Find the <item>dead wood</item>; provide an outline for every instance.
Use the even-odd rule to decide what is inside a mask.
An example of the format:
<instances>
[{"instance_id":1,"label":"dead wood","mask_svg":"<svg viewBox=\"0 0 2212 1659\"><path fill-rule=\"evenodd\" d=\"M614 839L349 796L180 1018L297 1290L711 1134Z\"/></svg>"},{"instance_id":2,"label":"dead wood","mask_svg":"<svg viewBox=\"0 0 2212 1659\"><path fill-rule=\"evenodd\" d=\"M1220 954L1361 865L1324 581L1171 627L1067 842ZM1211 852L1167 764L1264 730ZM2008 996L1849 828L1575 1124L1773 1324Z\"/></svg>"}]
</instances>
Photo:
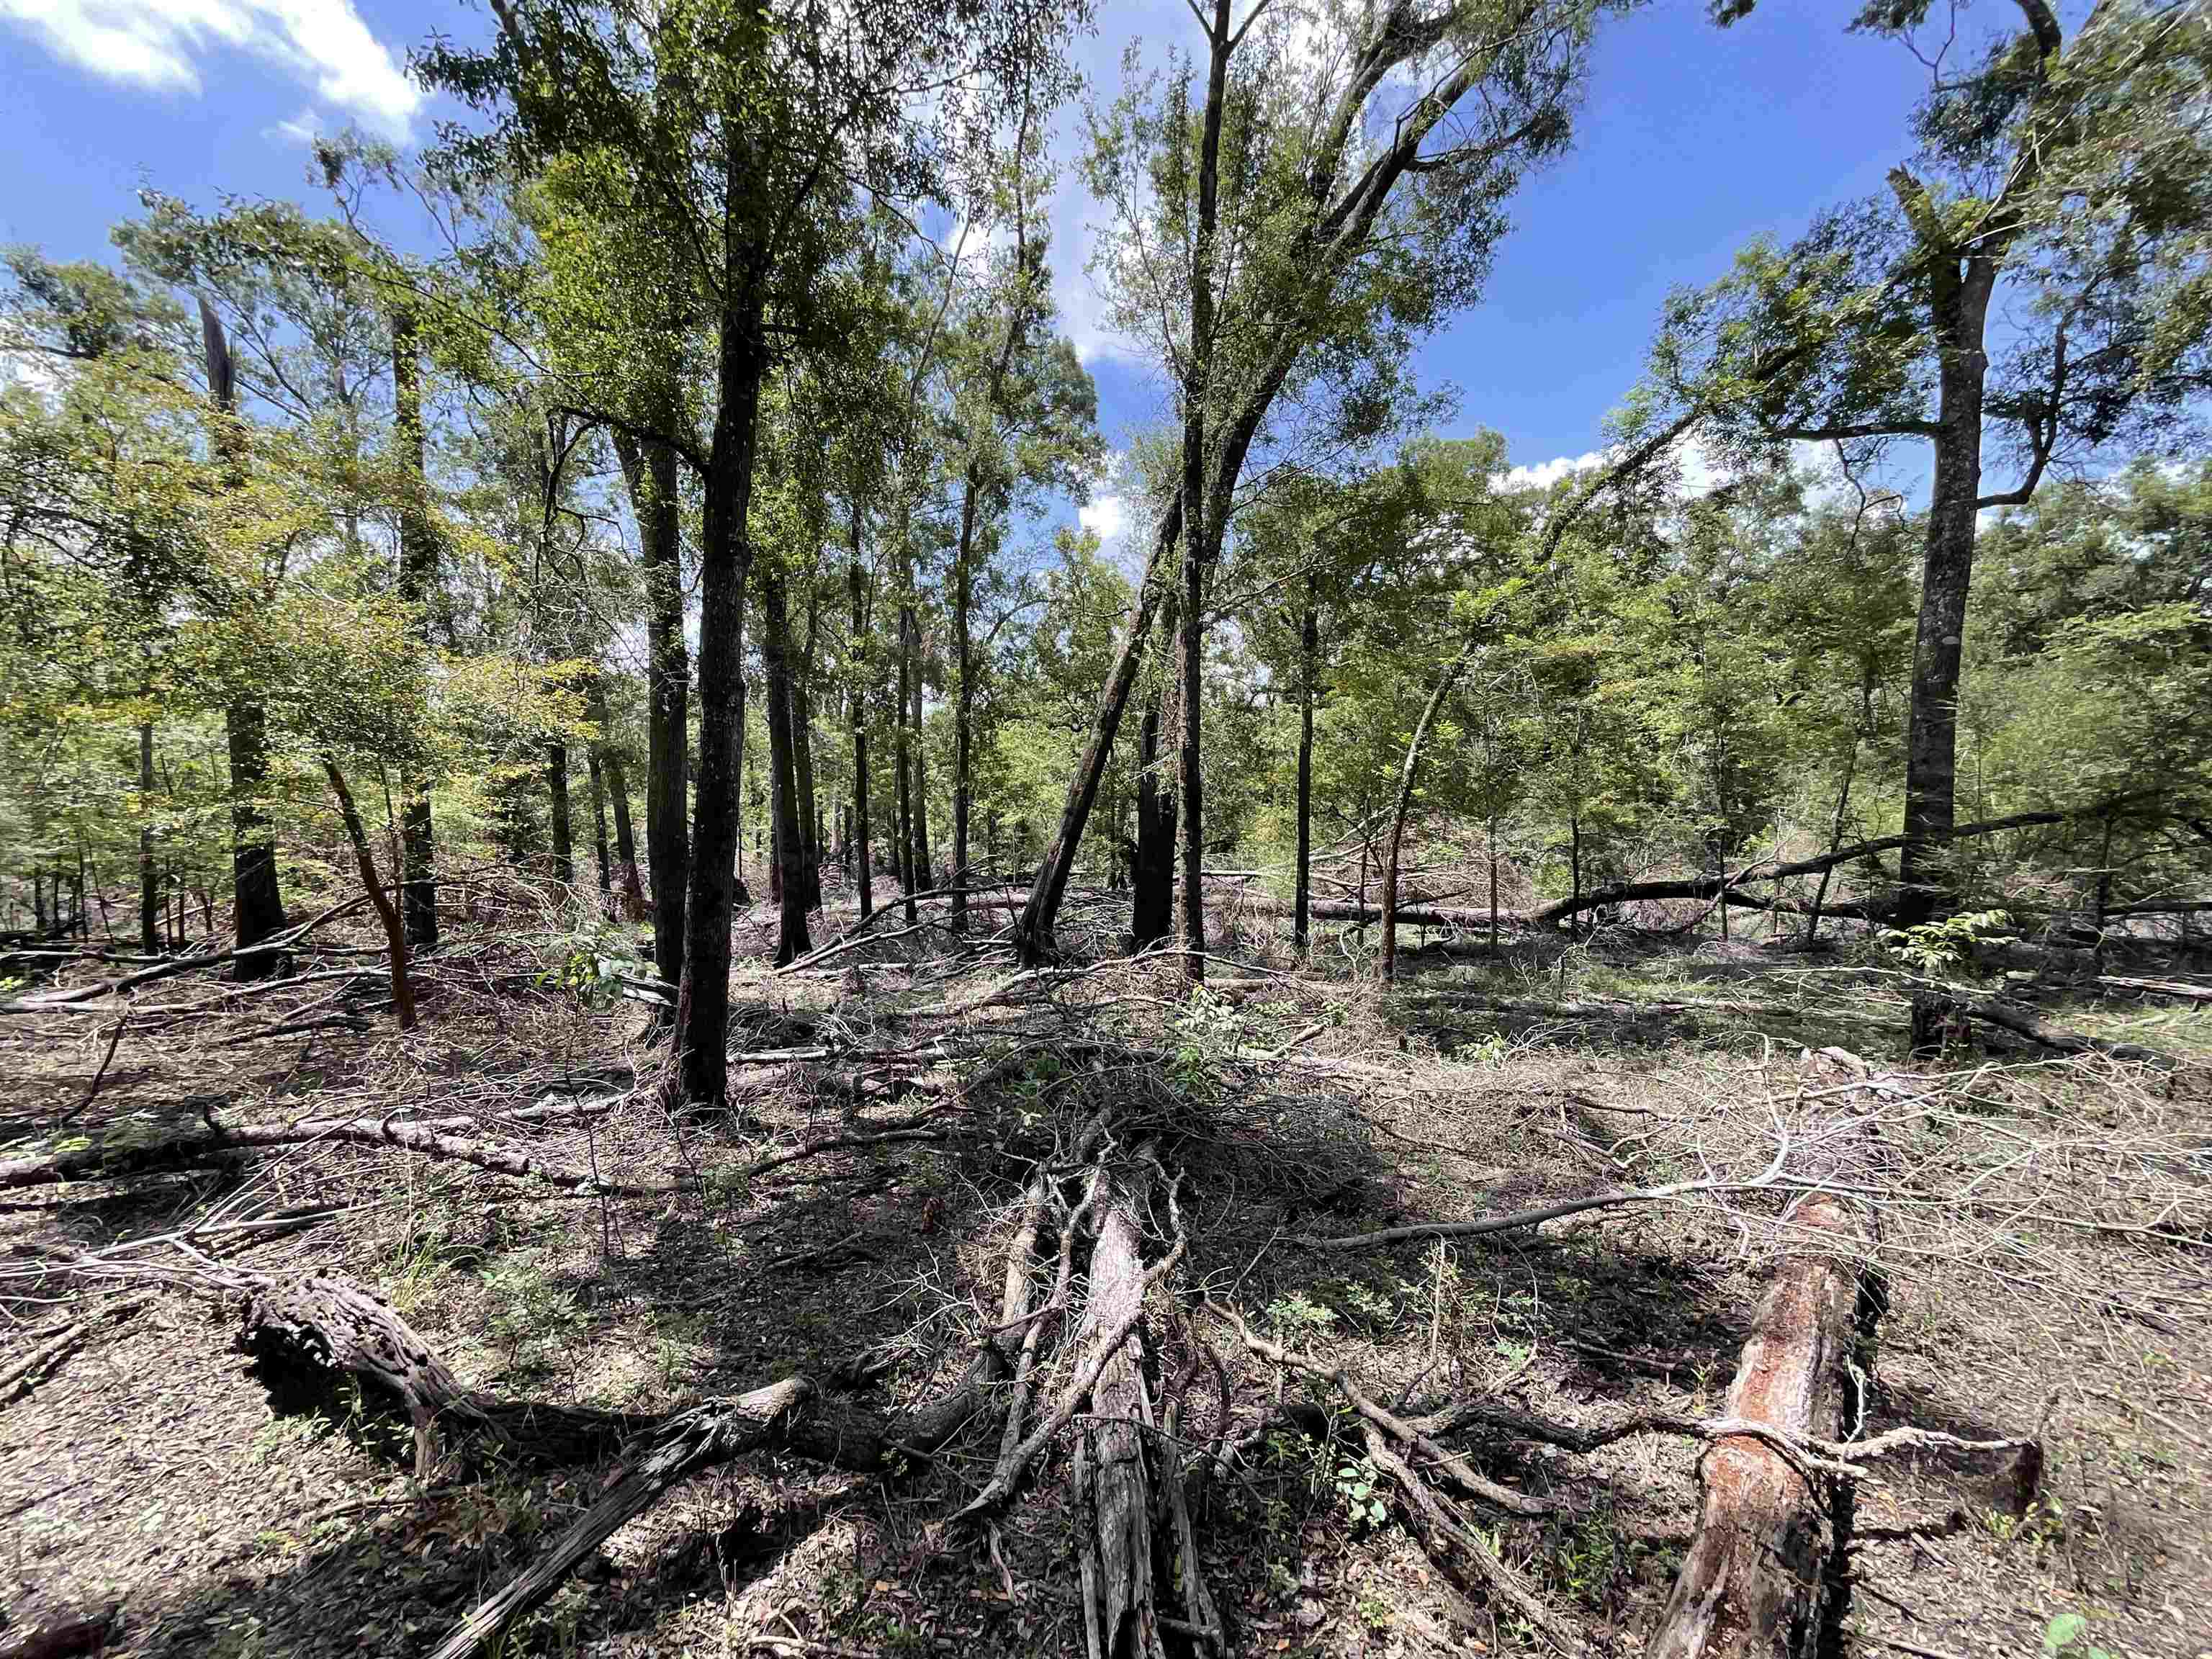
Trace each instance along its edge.
<instances>
[{"instance_id":1,"label":"dead wood","mask_svg":"<svg viewBox=\"0 0 2212 1659\"><path fill-rule=\"evenodd\" d=\"M1951 1005L1962 1016L1994 1025L2055 1052L2075 1054L2095 1053L2118 1060L2150 1065L2168 1071L2181 1069L2182 1061L2166 1052L2143 1045L2091 1037L2081 1033L2041 1025L2024 1006L2000 997L1966 1000L1952 999Z\"/></svg>"},{"instance_id":2,"label":"dead wood","mask_svg":"<svg viewBox=\"0 0 2212 1659\"><path fill-rule=\"evenodd\" d=\"M2103 988L2212 1004L2212 988L2179 981L2099 975L2094 982Z\"/></svg>"},{"instance_id":3,"label":"dead wood","mask_svg":"<svg viewBox=\"0 0 2212 1659\"><path fill-rule=\"evenodd\" d=\"M646 1189L597 1181L590 1172L549 1164L518 1149L461 1138L453 1132L480 1126L473 1117L455 1116L411 1123L371 1118L316 1120L285 1125L212 1125L188 1135L137 1144L114 1139L55 1154L0 1162L0 1189L16 1189L64 1182L124 1177L199 1166L242 1151L330 1141L392 1147L437 1158L459 1161L492 1172L538 1180L568 1189L632 1195ZM612 1108L580 1106L559 1109L562 1115L586 1116Z\"/></svg>"},{"instance_id":4,"label":"dead wood","mask_svg":"<svg viewBox=\"0 0 2212 1659\"><path fill-rule=\"evenodd\" d=\"M1373 1248L1407 1241L1471 1237L1533 1227L1578 1214L1633 1204L1662 1201L1701 1194L1740 1194L1771 1188L1789 1157L1790 1143L1784 1135L1775 1159L1761 1175L1748 1182L1704 1179L1590 1195L1543 1206L1459 1223L1423 1223L1336 1237L1295 1236L1291 1241L1311 1249L1338 1250Z\"/></svg>"},{"instance_id":5,"label":"dead wood","mask_svg":"<svg viewBox=\"0 0 2212 1659\"><path fill-rule=\"evenodd\" d=\"M1766 1438L1741 1435L1717 1440L1699 1468L1703 1508L1695 1538L1646 1650L1648 1659L1809 1659L1817 1650L1829 1583L1826 1567L1837 1540L1826 1492L1808 1466ZM1761 1425L1791 1441L1835 1439L1842 1423L1857 1342L1858 1272L1851 1255L1867 1239L1867 1223L1859 1209L1832 1194L1820 1192L1801 1204L1791 1218L1805 1243L1783 1259L1758 1312L1726 1402L1725 1418Z\"/></svg>"},{"instance_id":6,"label":"dead wood","mask_svg":"<svg viewBox=\"0 0 2212 1659\"><path fill-rule=\"evenodd\" d=\"M0 1402L10 1401L30 1390L84 1339L96 1321L125 1316L141 1308L151 1298L141 1297L118 1303L83 1319L76 1321L40 1345L27 1357L0 1371Z\"/></svg>"},{"instance_id":7,"label":"dead wood","mask_svg":"<svg viewBox=\"0 0 2212 1659\"><path fill-rule=\"evenodd\" d=\"M1073 1470L1077 1514L1087 1526L1080 1561L1087 1650L1091 1659L1164 1659L1155 1578L1151 1482L1146 1462L1146 1437L1157 1426L1137 1332L1146 1290L1140 1215L1157 1167L1146 1146L1133 1165L1099 1170L1093 1177L1098 1227L1090 1261L1088 1292L1080 1340L1095 1340L1102 1332L1127 1332L1108 1346L1091 1392L1092 1417L1079 1434Z\"/></svg>"}]
</instances>

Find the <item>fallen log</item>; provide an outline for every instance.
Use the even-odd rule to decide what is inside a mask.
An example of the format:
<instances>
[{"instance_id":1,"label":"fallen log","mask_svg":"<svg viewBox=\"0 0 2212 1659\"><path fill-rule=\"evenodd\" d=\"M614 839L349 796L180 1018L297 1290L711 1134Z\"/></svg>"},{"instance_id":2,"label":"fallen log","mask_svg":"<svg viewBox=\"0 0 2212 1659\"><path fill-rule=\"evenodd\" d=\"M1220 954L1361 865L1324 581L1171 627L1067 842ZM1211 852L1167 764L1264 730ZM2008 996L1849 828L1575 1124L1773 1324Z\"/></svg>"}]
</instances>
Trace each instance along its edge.
<instances>
[{"instance_id":1,"label":"fallen log","mask_svg":"<svg viewBox=\"0 0 2212 1659\"><path fill-rule=\"evenodd\" d=\"M492 1172L544 1181L558 1187L632 1195L645 1189L598 1181L590 1172L550 1164L520 1151L483 1141L461 1139L453 1132L480 1126L477 1119L463 1115L403 1124L389 1119L317 1120L283 1125L224 1126L209 1117L209 1127L191 1134L141 1143L106 1141L57 1153L0 1162L0 1189L15 1189L70 1181L110 1179L197 1167L241 1151L329 1141L392 1146L431 1157L463 1162ZM533 1121L556 1116L586 1117L613 1109L607 1104L529 1109L509 1115Z\"/></svg>"},{"instance_id":2,"label":"fallen log","mask_svg":"<svg viewBox=\"0 0 2212 1659\"><path fill-rule=\"evenodd\" d=\"M2072 1054L2099 1054L2118 1060L2150 1065L2166 1071L2179 1070L2182 1061L2165 1051L2139 1044L2091 1037L2078 1032L2042 1025L2024 1006L2000 998L1966 999L1948 998L1948 1006L1963 1017L1999 1027L2055 1052ZM1938 988L1939 1000L1945 996Z\"/></svg>"},{"instance_id":3,"label":"fallen log","mask_svg":"<svg viewBox=\"0 0 2212 1659\"><path fill-rule=\"evenodd\" d=\"M2094 982L2102 988L2204 1003L2212 1003L2212 988L2179 981L2099 975Z\"/></svg>"},{"instance_id":4,"label":"fallen log","mask_svg":"<svg viewBox=\"0 0 2212 1659\"><path fill-rule=\"evenodd\" d=\"M1830 1583L1827 1565L1838 1540L1827 1498L1802 1461L1765 1437L1747 1434L1717 1439L1699 1466L1702 1511L1694 1540L1646 1650L1647 1659L1812 1659L1818 1648ZM1790 1217L1803 1242L1784 1258L1758 1310L1723 1410L1723 1418L1768 1428L1789 1441L1834 1440L1842 1425L1858 1342L1859 1273L1851 1255L1865 1243L1866 1223L1855 1207L1833 1194L1814 1193Z\"/></svg>"},{"instance_id":5,"label":"fallen log","mask_svg":"<svg viewBox=\"0 0 2212 1659\"><path fill-rule=\"evenodd\" d=\"M115 1632L118 1609L112 1605L96 1613L74 1609L56 1611L0 1635L0 1659L64 1659L103 1649Z\"/></svg>"},{"instance_id":6,"label":"fallen log","mask_svg":"<svg viewBox=\"0 0 2212 1659\"><path fill-rule=\"evenodd\" d=\"M1152 1187L1152 1154L1146 1146L1130 1170L1104 1169L1095 1176L1097 1232L1090 1259L1089 1287L1079 1346L1086 1346L1115 1331L1127 1333L1109 1347L1091 1392L1092 1416L1078 1438L1073 1472L1076 1512L1087 1525L1079 1561L1088 1659L1165 1659L1153 1569L1152 1504L1145 1439L1158 1426L1145 1374L1139 1328L1146 1285L1139 1215Z\"/></svg>"}]
</instances>

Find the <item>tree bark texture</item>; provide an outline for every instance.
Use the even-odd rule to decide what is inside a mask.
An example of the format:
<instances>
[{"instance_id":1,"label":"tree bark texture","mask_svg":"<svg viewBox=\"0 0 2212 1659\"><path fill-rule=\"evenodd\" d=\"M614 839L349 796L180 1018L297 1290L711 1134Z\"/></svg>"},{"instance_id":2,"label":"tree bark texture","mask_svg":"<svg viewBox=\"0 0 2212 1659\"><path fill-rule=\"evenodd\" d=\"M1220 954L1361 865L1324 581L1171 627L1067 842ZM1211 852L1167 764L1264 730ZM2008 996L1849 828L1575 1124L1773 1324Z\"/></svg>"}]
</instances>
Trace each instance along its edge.
<instances>
[{"instance_id":1,"label":"tree bark texture","mask_svg":"<svg viewBox=\"0 0 2212 1659\"><path fill-rule=\"evenodd\" d=\"M1165 777L1159 749L1160 709L1156 706L1146 710L1140 725L1134 854L1132 862L1132 945L1139 951L1170 936L1172 927L1175 883L1176 804L1173 788Z\"/></svg>"},{"instance_id":2,"label":"tree bark texture","mask_svg":"<svg viewBox=\"0 0 2212 1659\"><path fill-rule=\"evenodd\" d=\"M863 528L861 511L856 499L852 509L850 555L848 568L848 588L851 605L853 637L858 659L848 690L854 776L852 828L857 854L854 863L858 889L860 918L864 921L873 912L871 847L869 757L866 723L868 674L866 591L861 560Z\"/></svg>"},{"instance_id":3,"label":"tree bark texture","mask_svg":"<svg viewBox=\"0 0 2212 1659\"><path fill-rule=\"evenodd\" d=\"M1908 737L1905 827L1911 837L1901 855L1898 921L1901 927L1924 922L1950 901L1951 886L1941 850L1954 823L1958 686L1976 537L1982 471L1983 408L1988 361L1984 343L1986 315L1996 277L1995 262L1977 258L1958 264L1938 261L1929 276L1939 352L1938 407L1921 605L1915 642Z\"/></svg>"},{"instance_id":4,"label":"tree bark texture","mask_svg":"<svg viewBox=\"0 0 2212 1659\"><path fill-rule=\"evenodd\" d=\"M675 1037L674 1095L683 1102L718 1104L726 1098L729 986L736 856L740 830L738 746L743 716L743 622L750 554L747 527L757 450L758 402L768 361L759 296L738 290L726 301L718 353L719 399L704 487L699 659L701 737ZM744 194L742 147L732 143L727 162L731 199ZM733 274L744 269L738 226L726 228Z\"/></svg>"},{"instance_id":5,"label":"tree bark texture","mask_svg":"<svg viewBox=\"0 0 2212 1659\"><path fill-rule=\"evenodd\" d=\"M392 321L396 438L408 488L399 518L399 586L402 598L420 612L419 639L426 652L430 645L428 606L438 588L437 543L429 518L417 326L413 311L403 306L394 310ZM401 770L403 865L405 882L402 901L404 925L411 942L424 948L436 945L439 929L434 877L434 836L428 782L408 769Z\"/></svg>"},{"instance_id":6,"label":"tree bark texture","mask_svg":"<svg viewBox=\"0 0 2212 1659\"><path fill-rule=\"evenodd\" d=\"M785 578L781 569L763 569L762 585L763 622L762 648L766 675L773 809L772 842L777 874L780 921L775 961L780 967L811 950L806 921L810 895L806 866L807 839L797 772L797 694L790 641Z\"/></svg>"},{"instance_id":7,"label":"tree bark texture","mask_svg":"<svg viewBox=\"0 0 2212 1659\"><path fill-rule=\"evenodd\" d=\"M689 655L685 641L677 450L665 441L636 441L618 434L615 441L640 530L647 607L647 772L646 805L647 856L651 876L656 974L665 983L678 984L682 972L689 872L688 781ZM661 421L675 420L673 394L664 394L656 413Z\"/></svg>"},{"instance_id":8,"label":"tree bark texture","mask_svg":"<svg viewBox=\"0 0 2212 1659\"><path fill-rule=\"evenodd\" d=\"M1716 1441L1700 1465L1701 1516L1692 1543L1646 1650L1647 1659L1811 1659L1818 1650L1828 1589L1827 1565L1837 1540L1826 1493L1765 1440L1739 1436ZM1821 1192L1802 1201L1790 1219L1802 1237L1775 1273L1743 1349L1722 1416L1765 1425L1794 1438L1838 1439L1852 1387L1850 1370L1858 1346L1859 1273L1851 1254L1864 1243L1864 1220L1845 1199Z\"/></svg>"},{"instance_id":9,"label":"tree bark texture","mask_svg":"<svg viewBox=\"0 0 2212 1659\"><path fill-rule=\"evenodd\" d=\"M574 884L573 837L568 749L564 741L556 738L546 744L546 775L549 805L551 875L564 890Z\"/></svg>"}]
</instances>

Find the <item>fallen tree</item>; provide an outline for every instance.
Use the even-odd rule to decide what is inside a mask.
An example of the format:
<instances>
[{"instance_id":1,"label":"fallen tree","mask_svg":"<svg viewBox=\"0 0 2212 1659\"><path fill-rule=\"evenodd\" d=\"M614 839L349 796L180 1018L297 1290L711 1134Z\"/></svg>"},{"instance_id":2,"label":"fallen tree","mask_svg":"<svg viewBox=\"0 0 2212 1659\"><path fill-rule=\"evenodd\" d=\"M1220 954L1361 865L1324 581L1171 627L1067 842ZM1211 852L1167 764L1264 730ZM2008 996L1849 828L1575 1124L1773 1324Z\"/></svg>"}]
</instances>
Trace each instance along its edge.
<instances>
[{"instance_id":1,"label":"fallen tree","mask_svg":"<svg viewBox=\"0 0 2212 1659\"><path fill-rule=\"evenodd\" d=\"M1819 1649L1831 1555L1841 1542L1827 1498L1811 1470L1768 1438L1745 1434L1717 1440L1699 1466L1702 1511L1693 1541L1646 1650L1649 1659L1809 1659ZM1803 1242L1783 1259L1755 1317L1724 1407L1724 1418L1765 1427L1790 1441L1835 1440L1843 1424L1858 1342L1859 1273L1854 1255L1867 1243L1868 1224L1861 1210L1831 1193L1814 1193L1789 1216Z\"/></svg>"},{"instance_id":2,"label":"fallen tree","mask_svg":"<svg viewBox=\"0 0 2212 1659\"><path fill-rule=\"evenodd\" d=\"M454 1116L411 1122L396 1122L392 1117L317 1120L265 1126L219 1124L209 1112L204 1128L189 1134L141 1142L113 1139L42 1156L0 1162L0 1189L18 1189L64 1182L116 1178L203 1166L245 1151L332 1141L392 1147L437 1158L463 1162L488 1171L536 1180L569 1189L630 1194L643 1189L600 1181L590 1172L550 1164L521 1150L459 1137L459 1131L482 1127L475 1116ZM612 1110L611 1102L526 1109L504 1115L514 1121L580 1120Z\"/></svg>"}]
</instances>

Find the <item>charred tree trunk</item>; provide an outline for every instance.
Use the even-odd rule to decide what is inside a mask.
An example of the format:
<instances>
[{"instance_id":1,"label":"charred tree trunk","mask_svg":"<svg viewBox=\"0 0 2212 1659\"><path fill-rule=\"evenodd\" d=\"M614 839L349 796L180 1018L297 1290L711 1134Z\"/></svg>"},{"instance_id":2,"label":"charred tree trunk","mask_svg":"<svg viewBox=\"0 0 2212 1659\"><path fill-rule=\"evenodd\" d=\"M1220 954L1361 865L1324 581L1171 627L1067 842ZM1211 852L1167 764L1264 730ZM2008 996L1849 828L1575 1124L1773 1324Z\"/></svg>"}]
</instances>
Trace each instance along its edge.
<instances>
[{"instance_id":1,"label":"charred tree trunk","mask_svg":"<svg viewBox=\"0 0 2212 1659\"><path fill-rule=\"evenodd\" d=\"M924 691L919 619L908 607L913 652L909 679L908 722L911 738L909 757L913 779L909 801L909 829L912 838L911 862L917 890L925 891L935 884L928 838L928 816L923 718Z\"/></svg>"},{"instance_id":2,"label":"charred tree trunk","mask_svg":"<svg viewBox=\"0 0 2212 1659\"><path fill-rule=\"evenodd\" d=\"M334 758L325 755L322 763L338 805L363 884L383 926L387 941L391 983L398 1027L403 1031L412 1030L416 1022L416 1009L410 975L407 939L398 906L386 890L376 866L371 845L352 795Z\"/></svg>"},{"instance_id":3,"label":"charred tree trunk","mask_svg":"<svg viewBox=\"0 0 2212 1659\"><path fill-rule=\"evenodd\" d=\"M417 330L414 313L403 306L393 312L392 323L396 436L408 489L399 518L399 586L402 598L419 612L420 641L427 652L430 643L428 607L438 585L437 546L429 517ZM402 799L403 916L410 940L421 948L436 945L439 932L434 874L434 837L428 781L404 769L400 778Z\"/></svg>"},{"instance_id":4,"label":"charred tree trunk","mask_svg":"<svg viewBox=\"0 0 2212 1659\"><path fill-rule=\"evenodd\" d=\"M1830 1495L1765 1440L1739 1435L1716 1442L1699 1467L1703 1510L1695 1538L1646 1650L1647 1659L1811 1659L1819 1650L1831 1553L1840 1543L1830 1513ZM1863 1220L1846 1200L1823 1192L1802 1202L1790 1219L1805 1242L1784 1259L1759 1308L1723 1413L1724 1419L1761 1424L1796 1440L1837 1438L1853 1384L1850 1373L1859 1344L1860 1276L1853 1257L1865 1243Z\"/></svg>"},{"instance_id":5,"label":"charred tree trunk","mask_svg":"<svg viewBox=\"0 0 2212 1659\"><path fill-rule=\"evenodd\" d=\"M266 716L259 702L242 697L232 700L224 711L230 778L235 933L240 948L257 944L284 928L285 921L276 871L272 828L261 804L268 784ZM207 379L216 411L216 447L230 482L242 483L245 465L245 432L238 416L234 364L222 322L208 300L199 300ZM270 976L281 966L273 954L237 957L234 977L242 981Z\"/></svg>"},{"instance_id":6,"label":"charred tree trunk","mask_svg":"<svg viewBox=\"0 0 2212 1659\"><path fill-rule=\"evenodd\" d=\"M802 830L801 871L807 908L819 911L823 903L821 873L823 856L820 809L817 803L811 754L811 708L806 672L794 674L791 688L792 714L791 724L799 817Z\"/></svg>"},{"instance_id":7,"label":"charred tree trunk","mask_svg":"<svg viewBox=\"0 0 2212 1659\"><path fill-rule=\"evenodd\" d=\"M272 827L259 802L267 785L268 769L264 712L259 702L240 700L228 706L225 720L232 792L235 941L240 948L258 944L283 930L286 924L278 882ZM270 976L281 969L279 957L266 954L238 957L234 976L241 981Z\"/></svg>"},{"instance_id":8,"label":"charred tree trunk","mask_svg":"<svg viewBox=\"0 0 2212 1659\"><path fill-rule=\"evenodd\" d=\"M1142 659L1145 645L1167 582L1168 561L1180 543L1182 513L1181 492L1170 501L1156 532L1153 549L1095 716L1092 731L1071 781L1063 812L1015 927L1015 940L1024 962L1033 966L1043 961L1053 951L1054 927L1085 827L1109 763L1114 742Z\"/></svg>"},{"instance_id":9,"label":"charred tree trunk","mask_svg":"<svg viewBox=\"0 0 2212 1659\"><path fill-rule=\"evenodd\" d=\"M797 771L796 703L784 576L781 570L765 570L763 583L763 653L766 674L774 848L780 892L780 924L775 960L780 966L811 950L806 920L810 894L805 865L807 833L802 820Z\"/></svg>"},{"instance_id":10,"label":"charred tree trunk","mask_svg":"<svg viewBox=\"0 0 2212 1659\"><path fill-rule=\"evenodd\" d=\"M1132 931L1133 948L1141 950L1170 936L1174 901L1176 811L1174 790L1164 781L1158 744L1160 711L1156 708L1146 710L1140 726L1134 854L1132 862Z\"/></svg>"}]
</instances>

